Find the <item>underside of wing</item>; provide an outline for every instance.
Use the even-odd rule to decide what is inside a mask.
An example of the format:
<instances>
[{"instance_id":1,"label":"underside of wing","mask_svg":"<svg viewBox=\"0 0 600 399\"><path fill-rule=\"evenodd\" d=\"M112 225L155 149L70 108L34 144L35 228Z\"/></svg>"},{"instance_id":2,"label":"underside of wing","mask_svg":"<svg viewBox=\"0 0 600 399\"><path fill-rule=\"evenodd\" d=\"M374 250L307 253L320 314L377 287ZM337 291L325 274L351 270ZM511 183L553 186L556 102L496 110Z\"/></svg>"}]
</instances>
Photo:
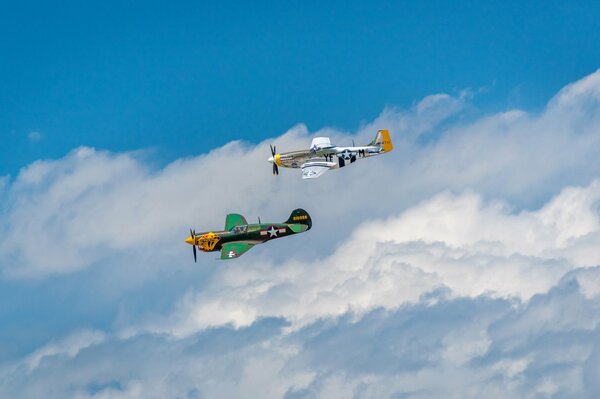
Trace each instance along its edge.
<instances>
[{"instance_id":1,"label":"underside of wing","mask_svg":"<svg viewBox=\"0 0 600 399\"><path fill-rule=\"evenodd\" d=\"M335 168L337 164L333 162L324 161L320 160L310 160L303 164L301 168L302 168L302 179L308 179L317 178L327 171L327 170Z\"/></svg>"},{"instance_id":2,"label":"underside of wing","mask_svg":"<svg viewBox=\"0 0 600 399\"><path fill-rule=\"evenodd\" d=\"M223 244L221 251L221 255L220 259L223 260L230 259L234 259L239 257L252 248L255 245L241 242L231 242L229 243Z\"/></svg>"}]
</instances>

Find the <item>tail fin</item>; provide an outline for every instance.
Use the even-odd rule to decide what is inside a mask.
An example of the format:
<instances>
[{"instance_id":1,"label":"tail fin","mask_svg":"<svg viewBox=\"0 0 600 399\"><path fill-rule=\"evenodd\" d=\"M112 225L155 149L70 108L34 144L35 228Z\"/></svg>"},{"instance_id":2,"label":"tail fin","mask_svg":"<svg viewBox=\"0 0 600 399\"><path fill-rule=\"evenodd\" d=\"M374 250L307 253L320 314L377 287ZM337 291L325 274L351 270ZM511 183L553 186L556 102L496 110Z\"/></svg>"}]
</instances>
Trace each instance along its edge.
<instances>
[{"instance_id":1,"label":"tail fin","mask_svg":"<svg viewBox=\"0 0 600 399\"><path fill-rule=\"evenodd\" d=\"M369 145L372 146L378 146L382 148L384 153L385 152L390 152L393 148L393 147L389 132L387 129L383 129L378 131L375 138Z\"/></svg>"},{"instance_id":2,"label":"tail fin","mask_svg":"<svg viewBox=\"0 0 600 399\"><path fill-rule=\"evenodd\" d=\"M311 228L312 226L312 221L310 216L305 210L298 208L300 209L295 209L291 214L287 221L284 223L289 224L300 224L305 225L307 226L307 230Z\"/></svg>"}]
</instances>

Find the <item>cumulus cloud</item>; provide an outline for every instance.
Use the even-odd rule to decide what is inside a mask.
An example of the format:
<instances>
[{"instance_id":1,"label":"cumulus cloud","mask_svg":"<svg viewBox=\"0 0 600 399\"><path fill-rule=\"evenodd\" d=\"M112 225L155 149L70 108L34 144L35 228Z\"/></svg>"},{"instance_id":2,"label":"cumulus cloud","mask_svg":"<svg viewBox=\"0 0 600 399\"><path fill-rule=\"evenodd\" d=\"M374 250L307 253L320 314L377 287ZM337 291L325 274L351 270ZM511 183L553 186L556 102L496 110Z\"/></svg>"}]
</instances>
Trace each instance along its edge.
<instances>
[{"instance_id":1,"label":"cumulus cloud","mask_svg":"<svg viewBox=\"0 0 600 399\"><path fill-rule=\"evenodd\" d=\"M256 217L284 219L292 208L302 206L314 214L317 224L339 226L343 234L337 234L340 240L367 216L384 217L447 189L454 190L474 189L487 197L509 201L519 206L538 206L544 198L557 193L566 184L586 184L600 174L600 164L595 149L600 147L600 119L596 117L589 92L594 92L596 86L575 84L564 89L557 98L566 97L591 112L571 114L561 106L565 101L554 99L541 115L530 115L520 111L513 111L449 125L443 124L464 110L468 96L433 95L423 100L409 111L385 110L380 117L357 132L357 142L369 142L377 128L389 127L395 144L395 152L330 174L314 182L302 182L296 170L284 170L277 180L271 176L265 159L269 155L267 142L252 146L238 141L199 157L177 160L163 169L152 169L140 153L113 154L83 147L58 160L39 161L24 169L8 189L8 207L2 219L3 238L0 242L4 274L31 277L80 270L103 258L104 254L136 248L161 246L165 236L179 234L191 224L208 229L221 226L224 213L235 211ZM280 150L303 148L309 143L311 134L301 124L274 141ZM328 134L337 143L350 143L351 137L325 128L313 134ZM35 252L21 237L37 236ZM438 140L423 142L418 138L437 131ZM325 242L320 251L333 243L322 235L319 241ZM239 170L249 171L249 176L241 176ZM93 228L94 240L87 239Z\"/></svg>"},{"instance_id":2,"label":"cumulus cloud","mask_svg":"<svg viewBox=\"0 0 600 399\"><path fill-rule=\"evenodd\" d=\"M236 326L247 326L262 317L282 317L303 325L323 317L340 315L348 312L361 313L380 307L393 309L405 304L418 302L425 294L443 288L452 297L477 297L481 295L529 300L535 294L547 292L572 268L600 265L600 219L594 206L600 199L600 180L584 188L568 188L539 210L513 214L507 206L498 202L487 204L475 193L456 195L444 193L407 210L398 216L378 221L370 221L358 226L350 238L331 254L321 259L308 262L291 261L278 265L250 261L245 269L226 268L212 285L196 293L188 293L182 300L169 321L155 320L150 331L184 335L209 327L230 323Z\"/></svg>"},{"instance_id":3,"label":"cumulus cloud","mask_svg":"<svg viewBox=\"0 0 600 399\"><path fill-rule=\"evenodd\" d=\"M598 298L591 300L582 295L577 280L580 269L568 273L550 292L537 295L525 304L491 297L460 298L404 306L394 310L375 309L357 320L351 315L321 320L290 333L281 319L262 319L245 328L222 327L204 330L190 337L175 340L162 336L138 335L124 340L116 338L82 350L68 362L63 356L50 358L25 378L22 370L12 374L0 388L1 393L21 392L20 397L40 397L49 382L53 387L49 397L69 397L84 398L107 397L140 398L183 397L187 398L218 397L312 398L316 397L417 398L445 397L456 398L500 397L594 397L594 378L597 374ZM599 267L585 272L599 274Z\"/></svg>"},{"instance_id":4,"label":"cumulus cloud","mask_svg":"<svg viewBox=\"0 0 600 399\"><path fill-rule=\"evenodd\" d=\"M57 342L52 342L36 350L25 358L25 363L30 370L37 368L42 360L47 357L52 356L65 355L73 358L83 349L90 346L96 345L104 341L105 337L105 334L99 331L84 330L76 332L65 338Z\"/></svg>"},{"instance_id":5,"label":"cumulus cloud","mask_svg":"<svg viewBox=\"0 0 600 399\"><path fill-rule=\"evenodd\" d=\"M143 152L115 153L82 147L59 159L34 162L5 184L0 219L0 267L4 284L53 284L73 276L94 277L95 293L114 301L115 317L105 332L87 330L49 339L46 344L1 367L0 396L39 397L276 397L299 398L322 397L593 397L597 393L599 274L600 133L600 71L562 89L539 114L513 110L472 118L471 93L430 95L406 111L389 107L374 121L349 134L328 128L312 133L300 124L281 136L255 145L237 141L197 157L179 159L163 168L153 168ZM182 241L190 224L198 230L221 228L226 212L241 212L250 219L285 220L292 209L300 206L311 212L315 227L305 234L258 247L234 263L221 263L202 253L196 267ZM268 143L276 143L280 151L305 147L314 135L328 134L336 143L367 142L383 126L391 130L395 151L325 175L314 182L301 181L296 170L283 170L277 179L269 174ZM166 275L179 282L161 293L171 299L144 306L157 293L147 281L162 281ZM132 312L124 298L141 289L138 312Z\"/></svg>"}]
</instances>

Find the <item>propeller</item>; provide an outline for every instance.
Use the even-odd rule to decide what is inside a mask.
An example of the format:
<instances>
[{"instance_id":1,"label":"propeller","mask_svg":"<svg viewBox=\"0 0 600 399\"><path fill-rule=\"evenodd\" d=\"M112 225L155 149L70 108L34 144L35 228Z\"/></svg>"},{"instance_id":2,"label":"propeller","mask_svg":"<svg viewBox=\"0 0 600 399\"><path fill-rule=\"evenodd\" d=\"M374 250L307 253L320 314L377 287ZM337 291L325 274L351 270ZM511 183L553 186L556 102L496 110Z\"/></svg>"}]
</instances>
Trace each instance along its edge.
<instances>
[{"instance_id":1,"label":"propeller","mask_svg":"<svg viewBox=\"0 0 600 399\"><path fill-rule=\"evenodd\" d=\"M193 246L192 244L193 250L194 260L195 264L197 261L197 257L196 242L196 234L194 229L193 231L190 227L190 236L192 237L193 241Z\"/></svg>"},{"instance_id":2,"label":"propeller","mask_svg":"<svg viewBox=\"0 0 600 399\"><path fill-rule=\"evenodd\" d=\"M271 145L270 146L271 152L273 159L273 175L277 175L279 174L278 167L275 161L276 151L276 147Z\"/></svg>"}]
</instances>

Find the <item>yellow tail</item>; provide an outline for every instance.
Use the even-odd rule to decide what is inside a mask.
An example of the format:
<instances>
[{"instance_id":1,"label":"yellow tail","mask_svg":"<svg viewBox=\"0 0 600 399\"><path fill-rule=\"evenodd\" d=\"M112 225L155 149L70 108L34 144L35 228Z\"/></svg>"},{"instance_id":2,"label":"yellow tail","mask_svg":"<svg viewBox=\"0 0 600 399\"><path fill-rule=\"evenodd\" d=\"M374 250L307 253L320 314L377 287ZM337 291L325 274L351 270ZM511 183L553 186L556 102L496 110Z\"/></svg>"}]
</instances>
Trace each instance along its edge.
<instances>
[{"instance_id":1,"label":"yellow tail","mask_svg":"<svg viewBox=\"0 0 600 399\"><path fill-rule=\"evenodd\" d=\"M384 152L388 152L392 151L393 147L389 132L387 129L383 129L378 131L375 138L369 145L382 147L383 151Z\"/></svg>"}]
</instances>

